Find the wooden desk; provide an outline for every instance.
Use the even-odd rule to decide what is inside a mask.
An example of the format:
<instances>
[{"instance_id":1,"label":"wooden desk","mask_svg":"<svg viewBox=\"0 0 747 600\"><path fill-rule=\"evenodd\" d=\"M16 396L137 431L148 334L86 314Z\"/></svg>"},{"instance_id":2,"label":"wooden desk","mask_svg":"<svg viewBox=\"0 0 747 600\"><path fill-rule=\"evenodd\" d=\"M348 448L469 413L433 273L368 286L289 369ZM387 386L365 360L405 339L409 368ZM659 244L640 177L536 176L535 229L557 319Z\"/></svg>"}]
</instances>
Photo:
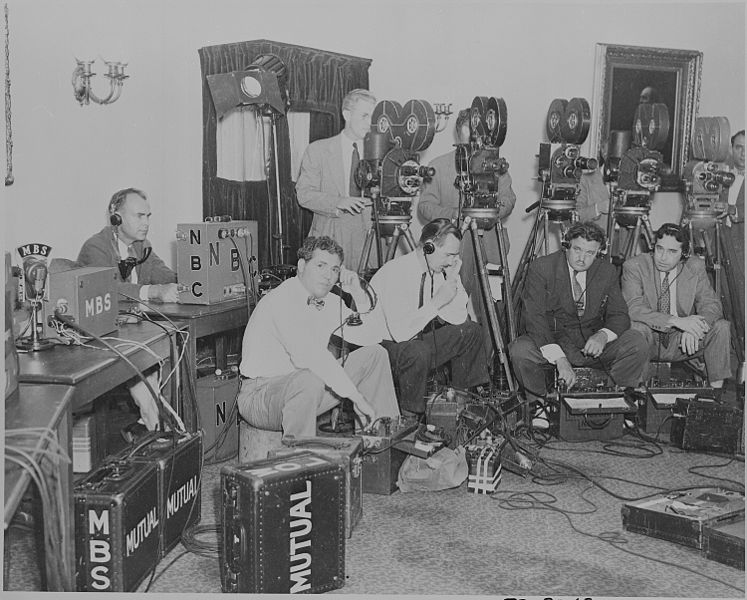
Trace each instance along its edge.
<instances>
[{"instance_id":1,"label":"wooden desk","mask_svg":"<svg viewBox=\"0 0 747 600\"><path fill-rule=\"evenodd\" d=\"M145 307L145 312L156 320L165 317L188 324L189 337L185 359L187 363L187 375L193 383L197 380L196 354L197 340L207 336L245 327L250 314L246 300L242 298L211 305L203 305L168 303L153 305L153 308ZM226 370L225 346L223 337L219 336L216 339L216 368ZM185 426L191 431L196 427L196 423L191 414L186 414L182 407L180 413L185 420Z\"/></svg>"},{"instance_id":2,"label":"wooden desk","mask_svg":"<svg viewBox=\"0 0 747 600\"><path fill-rule=\"evenodd\" d=\"M95 348L76 346L57 346L52 349L34 353L19 354L19 381L26 383L49 383L66 385L75 387L72 410L77 410L136 375L131 367L116 354L98 342L91 342ZM120 338L122 342L107 340L116 347L142 371L158 363L157 358L141 347L128 345L124 342L132 340L148 346L158 357L168 358L170 354L170 338L160 326L147 322L123 325L120 329L108 336Z\"/></svg>"},{"instance_id":3,"label":"wooden desk","mask_svg":"<svg viewBox=\"0 0 747 600\"><path fill-rule=\"evenodd\" d=\"M5 409L6 446L20 447L30 454L36 463L41 465L45 472L56 465L42 453L51 446L48 439L39 432L21 436L6 434L10 430L26 428L48 428L57 433L57 441L71 459L69 463L59 462L59 483L63 491L64 505L60 514L52 517L61 519L60 526L65 533L63 540L58 540L61 555L67 558L70 569L59 586L51 586L53 568L47 555L47 582L54 591L74 591L75 561L72 480L72 413L71 408L74 388L69 386L49 384L23 384L19 385L19 400ZM4 480L4 529L8 527L31 480L30 474L18 464L7 459L9 453L6 449ZM46 526L40 523L36 526Z\"/></svg>"}]
</instances>

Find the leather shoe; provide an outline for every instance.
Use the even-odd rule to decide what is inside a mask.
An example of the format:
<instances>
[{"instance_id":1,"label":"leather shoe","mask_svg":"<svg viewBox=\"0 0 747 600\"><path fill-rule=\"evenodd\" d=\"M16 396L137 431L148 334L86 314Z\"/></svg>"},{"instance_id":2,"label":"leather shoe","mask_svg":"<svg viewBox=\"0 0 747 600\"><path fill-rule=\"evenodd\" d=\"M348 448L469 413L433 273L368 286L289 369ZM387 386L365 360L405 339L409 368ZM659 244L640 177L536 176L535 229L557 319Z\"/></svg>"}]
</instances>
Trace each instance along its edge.
<instances>
[{"instance_id":1,"label":"leather shoe","mask_svg":"<svg viewBox=\"0 0 747 600\"><path fill-rule=\"evenodd\" d=\"M148 433L147 427L142 423L135 421L122 428L120 433L124 439L128 444L132 444Z\"/></svg>"},{"instance_id":2,"label":"leather shoe","mask_svg":"<svg viewBox=\"0 0 747 600\"><path fill-rule=\"evenodd\" d=\"M549 417L545 407L543 405L539 405L536 409L533 416L532 421L532 428L537 429L545 430L549 429Z\"/></svg>"}]
</instances>

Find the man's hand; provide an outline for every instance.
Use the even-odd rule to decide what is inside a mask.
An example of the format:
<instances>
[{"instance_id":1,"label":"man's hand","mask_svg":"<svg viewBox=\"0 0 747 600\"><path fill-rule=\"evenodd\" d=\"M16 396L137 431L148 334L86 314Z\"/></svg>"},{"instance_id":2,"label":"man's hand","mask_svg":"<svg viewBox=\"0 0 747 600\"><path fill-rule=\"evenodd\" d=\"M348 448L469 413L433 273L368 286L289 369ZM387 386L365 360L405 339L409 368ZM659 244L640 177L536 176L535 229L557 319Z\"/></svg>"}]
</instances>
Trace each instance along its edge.
<instances>
[{"instance_id":1,"label":"man's hand","mask_svg":"<svg viewBox=\"0 0 747 600\"><path fill-rule=\"evenodd\" d=\"M691 334L687 332L683 332L680 341L680 348L682 352L690 356L696 352L698 348L698 338Z\"/></svg>"},{"instance_id":2,"label":"man's hand","mask_svg":"<svg viewBox=\"0 0 747 600\"><path fill-rule=\"evenodd\" d=\"M686 317L672 317L669 322L673 327L682 331L690 334L697 339L701 338L709 331L710 327L705 318L699 315L693 315Z\"/></svg>"},{"instance_id":3,"label":"man's hand","mask_svg":"<svg viewBox=\"0 0 747 600\"><path fill-rule=\"evenodd\" d=\"M353 401L355 413L357 414L360 419L362 428L364 428L374 421L376 417L375 411L362 395Z\"/></svg>"},{"instance_id":4,"label":"man's hand","mask_svg":"<svg viewBox=\"0 0 747 600\"><path fill-rule=\"evenodd\" d=\"M361 214L362 209L370 203L365 197L341 197L338 202L336 208L350 214Z\"/></svg>"},{"instance_id":5,"label":"man's hand","mask_svg":"<svg viewBox=\"0 0 747 600\"><path fill-rule=\"evenodd\" d=\"M346 292L354 295L356 291L362 291L359 278L356 272L343 267L340 268L339 281L342 290Z\"/></svg>"},{"instance_id":6,"label":"man's hand","mask_svg":"<svg viewBox=\"0 0 747 600\"><path fill-rule=\"evenodd\" d=\"M607 342L607 336L604 332L600 330L588 338L587 342L581 352L586 356L594 358L598 358L603 352Z\"/></svg>"},{"instance_id":7,"label":"man's hand","mask_svg":"<svg viewBox=\"0 0 747 600\"><path fill-rule=\"evenodd\" d=\"M456 296L457 292L457 279L451 278L448 277L436 292L432 299L432 301L438 310L450 303Z\"/></svg>"},{"instance_id":8,"label":"man's hand","mask_svg":"<svg viewBox=\"0 0 747 600\"><path fill-rule=\"evenodd\" d=\"M453 264L444 268L444 274L446 275L446 279L449 280L453 279L455 281L459 279L460 270L462 265L462 258L456 258Z\"/></svg>"},{"instance_id":9,"label":"man's hand","mask_svg":"<svg viewBox=\"0 0 747 600\"><path fill-rule=\"evenodd\" d=\"M176 283L169 283L167 284L153 284L149 286L148 293L149 299L161 302L171 302L173 303L178 302L178 287Z\"/></svg>"},{"instance_id":10,"label":"man's hand","mask_svg":"<svg viewBox=\"0 0 747 600\"><path fill-rule=\"evenodd\" d=\"M567 390L570 390L576 382L576 375L570 363L566 357L562 357L557 360L556 365L559 378L564 381Z\"/></svg>"}]
</instances>

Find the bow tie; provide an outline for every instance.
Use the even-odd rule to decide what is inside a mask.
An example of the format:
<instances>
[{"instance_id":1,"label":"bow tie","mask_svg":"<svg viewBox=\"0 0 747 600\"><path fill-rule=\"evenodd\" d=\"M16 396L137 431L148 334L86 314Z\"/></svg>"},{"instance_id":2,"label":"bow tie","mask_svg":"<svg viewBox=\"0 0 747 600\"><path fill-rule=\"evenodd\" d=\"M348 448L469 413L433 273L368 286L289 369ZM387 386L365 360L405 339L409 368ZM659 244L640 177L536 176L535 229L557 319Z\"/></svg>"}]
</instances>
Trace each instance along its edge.
<instances>
[{"instance_id":1,"label":"bow tie","mask_svg":"<svg viewBox=\"0 0 747 600\"><path fill-rule=\"evenodd\" d=\"M318 299L312 296L309 296L307 300L307 305L312 306L314 306L317 310L321 310L324 307L325 303L324 299Z\"/></svg>"}]
</instances>

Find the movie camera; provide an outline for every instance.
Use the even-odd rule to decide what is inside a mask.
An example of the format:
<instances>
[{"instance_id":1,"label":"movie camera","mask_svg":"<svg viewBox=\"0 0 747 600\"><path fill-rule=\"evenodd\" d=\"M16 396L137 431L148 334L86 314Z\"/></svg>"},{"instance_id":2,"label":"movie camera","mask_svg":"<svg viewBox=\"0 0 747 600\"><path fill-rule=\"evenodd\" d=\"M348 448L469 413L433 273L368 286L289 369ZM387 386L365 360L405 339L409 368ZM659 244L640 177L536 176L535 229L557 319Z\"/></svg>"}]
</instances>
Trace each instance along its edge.
<instances>
[{"instance_id":1,"label":"movie camera","mask_svg":"<svg viewBox=\"0 0 747 600\"><path fill-rule=\"evenodd\" d=\"M691 144L693 159L686 164L683 172L686 201L683 224L690 224L697 229L710 229L715 227L717 220L725 216L728 208L724 190L732 185L735 180L735 175L723 167L722 163L728 157L730 141L730 126L726 117L698 117L695 122Z\"/></svg>"},{"instance_id":2,"label":"movie camera","mask_svg":"<svg viewBox=\"0 0 747 600\"><path fill-rule=\"evenodd\" d=\"M661 186L661 173L663 165L663 156L658 150L664 146L669 134L670 121L667 106L662 103L644 104L638 106L635 113L631 132L612 132L610 138L607 163L604 173L605 181L612 184L611 202L614 221L622 227L634 228L642 217L648 217L650 210L650 196Z\"/></svg>"},{"instance_id":3,"label":"movie camera","mask_svg":"<svg viewBox=\"0 0 747 600\"><path fill-rule=\"evenodd\" d=\"M476 96L471 104L469 121L470 139L468 143L461 143L456 146L455 157L457 175L455 185L460 190L460 217L469 217L476 222L479 229L490 230L499 219L500 202L498 198L498 178L508 172L509 164L506 159L500 156L499 149L505 140L507 129L507 108L503 98Z\"/></svg>"},{"instance_id":4,"label":"movie camera","mask_svg":"<svg viewBox=\"0 0 747 600\"><path fill-rule=\"evenodd\" d=\"M585 98L572 98L568 100L557 98L550 103L546 121L547 136L551 142L540 142L539 155L538 179L542 184L541 208L548 210L548 218L555 222L575 220L576 200L580 190L581 177L585 171L594 171L598 165L597 159L581 155L581 145L586 140L591 122L591 109Z\"/></svg>"},{"instance_id":5,"label":"movie camera","mask_svg":"<svg viewBox=\"0 0 747 600\"><path fill-rule=\"evenodd\" d=\"M393 257L399 236L404 232L411 251L415 244L407 228L411 220L411 210L412 198L420 189L424 181L429 180L435 173L435 169L420 164L418 152L429 148L436 133L444 129L451 111L451 105L443 104L431 105L428 101L412 99L402 105L395 101L387 100L380 101L375 107L372 116L371 130L366 134L363 144L363 155L354 174L355 180L363 195L372 201L372 227L367 236L360 262L359 273L365 271L374 237L394 237L387 252ZM376 244L378 265L383 265L380 246Z\"/></svg>"}]
</instances>

